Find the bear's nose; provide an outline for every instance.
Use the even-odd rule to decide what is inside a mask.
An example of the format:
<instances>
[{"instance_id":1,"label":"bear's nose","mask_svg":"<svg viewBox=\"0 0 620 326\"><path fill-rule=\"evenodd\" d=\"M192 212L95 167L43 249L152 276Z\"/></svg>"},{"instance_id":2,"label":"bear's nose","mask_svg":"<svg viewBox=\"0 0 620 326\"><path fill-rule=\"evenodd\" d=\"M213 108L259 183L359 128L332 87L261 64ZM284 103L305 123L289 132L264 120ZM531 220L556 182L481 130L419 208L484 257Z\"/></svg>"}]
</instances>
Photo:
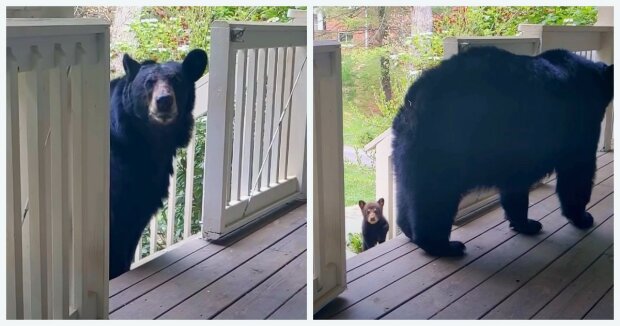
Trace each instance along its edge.
<instances>
[{"instance_id":1,"label":"bear's nose","mask_svg":"<svg viewBox=\"0 0 620 326\"><path fill-rule=\"evenodd\" d=\"M158 110L167 112L171 110L173 101L173 97L170 95L162 95L157 97L156 96L156 101Z\"/></svg>"}]
</instances>

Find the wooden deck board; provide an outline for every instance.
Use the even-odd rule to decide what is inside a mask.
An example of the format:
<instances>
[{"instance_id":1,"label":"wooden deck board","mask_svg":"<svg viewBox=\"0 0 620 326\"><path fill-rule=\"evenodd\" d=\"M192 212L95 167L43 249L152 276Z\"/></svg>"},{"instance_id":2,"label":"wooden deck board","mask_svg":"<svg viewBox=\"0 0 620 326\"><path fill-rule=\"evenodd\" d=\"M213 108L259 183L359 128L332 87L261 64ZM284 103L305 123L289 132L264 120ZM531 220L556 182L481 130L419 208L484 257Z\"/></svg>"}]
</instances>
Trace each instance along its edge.
<instances>
[{"instance_id":1,"label":"wooden deck board","mask_svg":"<svg viewBox=\"0 0 620 326\"><path fill-rule=\"evenodd\" d=\"M243 296L278 271L281 267L286 265L306 251L306 228L302 227L281 240L272 247L265 250L239 266L197 293L186 299L181 303L163 314L159 319L210 319L232 304L239 298Z\"/></svg>"},{"instance_id":2,"label":"wooden deck board","mask_svg":"<svg viewBox=\"0 0 620 326\"><path fill-rule=\"evenodd\" d=\"M600 257L573 282L564 289L548 304L535 315L533 319L573 319L584 318L588 313L613 285L613 275L608 271L613 270L613 246L610 246Z\"/></svg>"},{"instance_id":3,"label":"wooden deck board","mask_svg":"<svg viewBox=\"0 0 620 326\"><path fill-rule=\"evenodd\" d=\"M612 286L598 303L585 315L584 319L592 320L609 319L609 320L614 319L614 305L613 292L614 290Z\"/></svg>"},{"instance_id":4,"label":"wooden deck board","mask_svg":"<svg viewBox=\"0 0 620 326\"><path fill-rule=\"evenodd\" d=\"M214 319L266 319L290 298L306 285L306 267L307 257L305 252L289 263L262 283L233 304L217 315Z\"/></svg>"},{"instance_id":5,"label":"wooden deck board","mask_svg":"<svg viewBox=\"0 0 620 326\"><path fill-rule=\"evenodd\" d=\"M584 307L579 310L579 318L609 316L603 306L614 300L608 293L606 300L601 299L611 284L603 279L596 289L585 294L579 290L587 281L590 274L613 273L609 266L599 261L613 242L613 153L599 154L597 162L598 168L589 210L595 218L595 227L584 231L575 229L561 214L555 191L555 178L550 178L545 185L535 188L530 194L529 218L542 220L543 232L535 236L524 236L511 231L503 217L503 210L499 206L453 230L452 239L463 241L467 244L466 256L461 258L435 258L427 255L403 236L398 237L359 255L347 261L347 290L316 314L314 318L357 319L413 319L446 318L468 319L479 318L532 318L539 312L542 319L547 312L555 311L554 318L575 318L568 314L561 316L562 296L579 297ZM518 310L520 301L527 303L525 308ZM536 295L536 291L547 291L544 296ZM551 287L543 287L544 282L553 282Z\"/></svg>"},{"instance_id":6,"label":"wooden deck board","mask_svg":"<svg viewBox=\"0 0 620 326\"><path fill-rule=\"evenodd\" d=\"M305 320L307 303L307 289L305 285L304 287L275 311L266 319L293 320Z\"/></svg>"},{"instance_id":7,"label":"wooden deck board","mask_svg":"<svg viewBox=\"0 0 620 326\"><path fill-rule=\"evenodd\" d=\"M190 250L172 250L121 277L111 281L111 287L115 286L115 292L110 295L110 319L154 319L173 316L177 319L187 319L212 318L229 308L266 282L279 271L287 267L299 257L305 256L306 246L306 205L295 204L281 211L277 212L266 221L255 226L243 234L238 234L217 243L210 243L203 240L195 240L203 243L192 243ZM305 284L305 276L303 282L287 296L281 294L279 303L271 303L271 308L265 308L266 317L288 302ZM251 303L261 305L258 300ZM305 318L305 307L301 318ZM201 300L206 302L196 305Z\"/></svg>"}]
</instances>

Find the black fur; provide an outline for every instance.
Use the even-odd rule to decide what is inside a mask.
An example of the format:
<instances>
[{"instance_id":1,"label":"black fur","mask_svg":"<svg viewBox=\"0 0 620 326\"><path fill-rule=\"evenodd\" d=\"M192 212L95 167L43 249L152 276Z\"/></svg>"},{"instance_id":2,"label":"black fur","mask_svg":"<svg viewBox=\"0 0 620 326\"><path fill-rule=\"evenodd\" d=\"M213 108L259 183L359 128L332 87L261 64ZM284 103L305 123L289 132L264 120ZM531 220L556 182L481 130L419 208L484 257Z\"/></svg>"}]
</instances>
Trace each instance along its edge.
<instances>
[{"instance_id":1,"label":"black fur","mask_svg":"<svg viewBox=\"0 0 620 326\"><path fill-rule=\"evenodd\" d=\"M557 190L563 214L578 228L589 228L593 222L591 215L584 210L589 201L596 167L596 150L605 109L613 96L613 66L593 62L564 50L551 50L534 57L515 55L496 48L485 47L472 49L449 59L423 74L409 89L403 105L393 122L393 159L396 176L398 223L403 232L428 253L441 256L462 256L465 246L461 242L449 240L452 223L461 197L472 189L494 187L500 190L502 206L513 230L532 235L540 231L541 223L527 219L529 189L533 184L553 172L557 173Z\"/></svg>"},{"instance_id":2,"label":"black fur","mask_svg":"<svg viewBox=\"0 0 620 326\"><path fill-rule=\"evenodd\" d=\"M192 113L195 99L195 82L203 73L207 64L207 54L201 50L191 51L182 64L177 62L169 62L161 64L149 60L140 64L126 54L123 60L126 75L110 82L110 138L111 142L110 165L110 259L109 273L110 279L114 278L129 270L134 253L141 235L153 214L163 206L162 200L168 196L169 176L173 173L172 161L178 148L186 146L190 140L193 123ZM165 81L174 91L178 113L174 120L168 124L159 124L152 121L148 115L149 100L153 91L153 83L157 81Z\"/></svg>"},{"instance_id":3,"label":"black fur","mask_svg":"<svg viewBox=\"0 0 620 326\"><path fill-rule=\"evenodd\" d=\"M386 236L389 229L389 224L383 214L384 199L380 198L377 202L371 202L367 203L362 200L358 203L363 215L362 231L363 241L363 251L365 251L380 243L385 242Z\"/></svg>"}]
</instances>

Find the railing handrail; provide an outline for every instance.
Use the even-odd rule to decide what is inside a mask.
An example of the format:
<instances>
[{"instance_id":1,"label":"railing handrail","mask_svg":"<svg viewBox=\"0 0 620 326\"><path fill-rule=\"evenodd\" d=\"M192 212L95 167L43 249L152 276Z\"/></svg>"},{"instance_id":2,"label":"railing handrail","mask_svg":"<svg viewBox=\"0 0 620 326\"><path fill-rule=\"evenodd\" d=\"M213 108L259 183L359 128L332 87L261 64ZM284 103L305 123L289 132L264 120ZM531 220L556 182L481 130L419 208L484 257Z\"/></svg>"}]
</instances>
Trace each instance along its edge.
<instances>
[{"instance_id":1,"label":"railing handrail","mask_svg":"<svg viewBox=\"0 0 620 326\"><path fill-rule=\"evenodd\" d=\"M93 18L7 18L6 23L6 30L7 38L45 37L79 35L99 33L110 25L105 20ZM81 28L76 28L77 25Z\"/></svg>"}]
</instances>

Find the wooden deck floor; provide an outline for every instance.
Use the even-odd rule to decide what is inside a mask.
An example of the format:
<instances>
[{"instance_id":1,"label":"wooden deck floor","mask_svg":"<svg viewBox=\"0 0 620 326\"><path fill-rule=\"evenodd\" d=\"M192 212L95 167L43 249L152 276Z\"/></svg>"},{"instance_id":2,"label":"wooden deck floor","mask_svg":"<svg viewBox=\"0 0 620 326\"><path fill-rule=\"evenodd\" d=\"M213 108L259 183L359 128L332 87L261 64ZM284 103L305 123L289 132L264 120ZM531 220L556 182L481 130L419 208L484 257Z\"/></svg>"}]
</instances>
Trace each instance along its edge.
<instances>
[{"instance_id":1,"label":"wooden deck floor","mask_svg":"<svg viewBox=\"0 0 620 326\"><path fill-rule=\"evenodd\" d=\"M297 203L288 206L246 232L217 244L198 239L193 240L111 281L109 309L111 319L306 319L306 205Z\"/></svg>"},{"instance_id":2,"label":"wooden deck floor","mask_svg":"<svg viewBox=\"0 0 620 326\"><path fill-rule=\"evenodd\" d=\"M544 231L536 236L524 236L510 230L499 206L466 224L453 229L452 238L466 242L466 256L459 258L435 258L427 255L405 237L401 236L347 260L347 290L315 315L315 319L613 319L613 153L601 153L598 159L598 170L588 211L595 217L595 226L588 230L580 230L569 224L561 214L555 191L555 178L530 192L529 217L541 221Z\"/></svg>"}]
</instances>

